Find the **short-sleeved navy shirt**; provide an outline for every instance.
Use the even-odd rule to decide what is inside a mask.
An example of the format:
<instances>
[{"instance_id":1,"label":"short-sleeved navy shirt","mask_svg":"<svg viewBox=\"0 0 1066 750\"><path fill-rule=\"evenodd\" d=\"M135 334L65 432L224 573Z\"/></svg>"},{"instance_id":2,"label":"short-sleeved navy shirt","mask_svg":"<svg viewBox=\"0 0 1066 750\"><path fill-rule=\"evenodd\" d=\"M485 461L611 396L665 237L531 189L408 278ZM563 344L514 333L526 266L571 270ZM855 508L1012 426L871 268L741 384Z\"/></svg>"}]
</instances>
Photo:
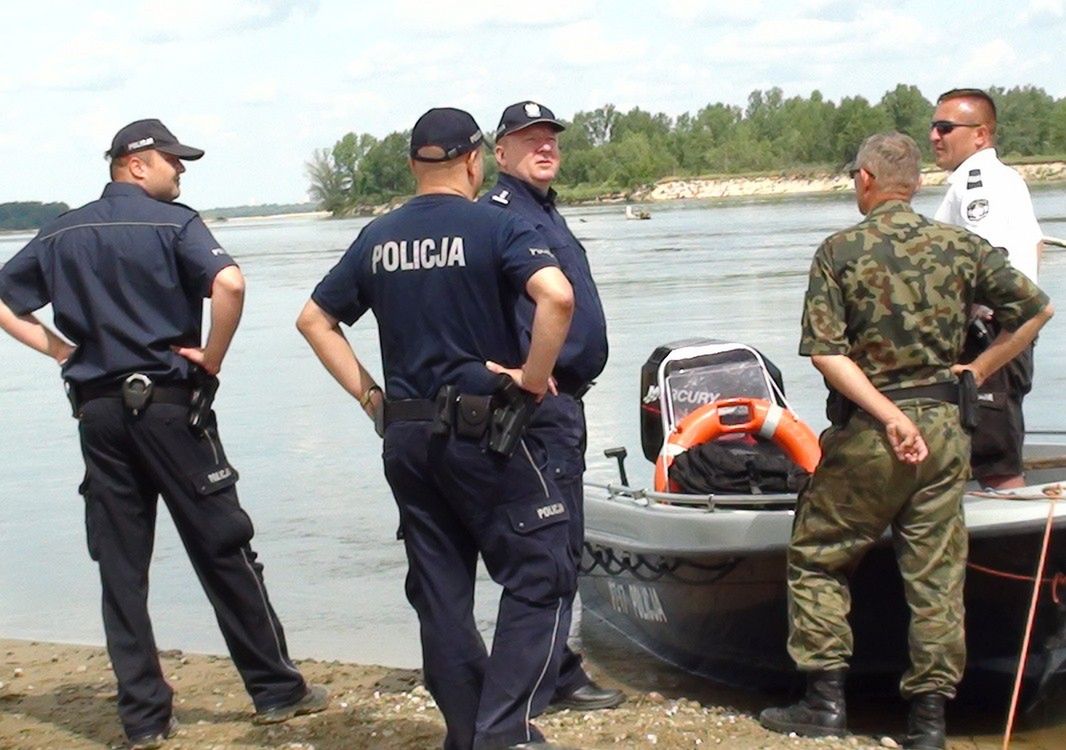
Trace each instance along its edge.
<instances>
[{"instance_id":1,"label":"short-sleeved navy shirt","mask_svg":"<svg viewBox=\"0 0 1066 750\"><path fill-rule=\"evenodd\" d=\"M571 390L585 386L601 373L607 361L608 349L605 315L584 248L573 234L555 206L555 190L542 194L529 184L513 176L501 173L497 184L478 200L484 204L510 210L527 220L543 235L574 290L575 308L567 338L553 373L562 389ZM533 303L524 294L518 301L518 317L525 351L528 347L532 325Z\"/></svg>"},{"instance_id":2,"label":"short-sleeved navy shirt","mask_svg":"<svg viewBox=\"0 0 1066 750\"><path fill-rule=\"evenodd\" d=\"M314 289L311 299L327 313L350 326L370 309L377 319L387 394L390 399L433 399L443 385L456 385L462 393L491 394L494 378L484 365L489 359L507 366L519 366L524 362L514 316L515 303L532 275L543 268L558 266L542 237L525 222L455 195L427 194L413 198L402 207L367 224L337 264Z\"/></svg>"},{"instance_id":3,"label":"short-sleeved navy shirt","mask_svg":"<svg viewBox=\"0 0 1066 750\"><path fill-rule=\"evenodd\" d=\"M183 205L155 200L136 184L111 181L100 199L57 217L0 269L0 298L17 314L26 314L52 303L56 328L78 347L63 368L64 378L76 384L106 382L134 372L145 373L162 383L188 378L189 361L171 351L171 346L201 346L203 299L209 296L216 273L236 262L223 251L195 211Z\"/></svg>"}]
</instances>

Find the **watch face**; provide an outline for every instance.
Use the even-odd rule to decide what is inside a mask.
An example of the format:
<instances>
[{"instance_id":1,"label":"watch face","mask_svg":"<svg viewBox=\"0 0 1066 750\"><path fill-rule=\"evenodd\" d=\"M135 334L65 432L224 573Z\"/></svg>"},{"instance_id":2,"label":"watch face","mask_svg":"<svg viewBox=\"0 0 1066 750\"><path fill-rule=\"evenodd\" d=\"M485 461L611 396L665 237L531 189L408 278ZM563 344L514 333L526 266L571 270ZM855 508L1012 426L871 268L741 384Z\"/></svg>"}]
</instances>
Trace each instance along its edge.
<instances>
[{"instance_id":1,"label":"watch face","mask_svg":"<svg viewBox=\"0 0 1066 750\"><path fill-rule=\"evenodd\" d=\"M987 199L978 199L969 203L966 209L966 215L968 220L975 222L979 221L985 217L989 211L989 204Z\"/></svg>"}]
</instances>

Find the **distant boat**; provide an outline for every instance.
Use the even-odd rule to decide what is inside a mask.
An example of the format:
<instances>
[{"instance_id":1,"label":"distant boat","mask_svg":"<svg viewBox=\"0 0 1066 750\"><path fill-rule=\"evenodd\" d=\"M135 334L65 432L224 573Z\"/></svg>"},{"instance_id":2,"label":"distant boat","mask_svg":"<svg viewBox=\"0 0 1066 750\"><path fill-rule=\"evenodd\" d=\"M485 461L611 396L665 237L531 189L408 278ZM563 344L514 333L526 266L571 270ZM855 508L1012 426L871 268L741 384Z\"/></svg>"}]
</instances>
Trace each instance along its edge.
<instances>
[{"instance_id":1,"label":"distant boat","mask_svg":"<svg viewBox=\"0 0 1066 750\"><path fill-rule=\"evenodd\" d=\"M625 219L646 220L651 218L651 213L643 209L636 209L631 205L627 205L625 208Z\"/></svg>"}]
</instances>

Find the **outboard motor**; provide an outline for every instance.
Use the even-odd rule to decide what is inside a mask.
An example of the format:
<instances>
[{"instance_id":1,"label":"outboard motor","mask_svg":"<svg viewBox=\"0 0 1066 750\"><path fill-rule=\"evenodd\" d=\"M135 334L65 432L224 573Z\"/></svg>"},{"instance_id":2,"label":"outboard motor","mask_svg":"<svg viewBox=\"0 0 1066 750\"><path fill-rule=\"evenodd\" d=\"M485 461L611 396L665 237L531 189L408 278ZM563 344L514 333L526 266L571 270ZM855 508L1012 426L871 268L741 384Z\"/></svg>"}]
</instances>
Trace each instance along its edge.
<instances>
[{"instance_id":1,"label":"outboard motor","mask_svg":"<svg viewBox=\"0 0 1066 750\"><path fill-rule=\"evenodd\" d=\"M742 344L705 338L692 338L669 343L656 348L642 367L640 379L641 397L640 409L642 446L645 457L653 463L657 460L666 439L680 420L701 406L725 399L742 397L762 399L787 409L780 370L753 348Z\"/></svg>"}]
</instances>

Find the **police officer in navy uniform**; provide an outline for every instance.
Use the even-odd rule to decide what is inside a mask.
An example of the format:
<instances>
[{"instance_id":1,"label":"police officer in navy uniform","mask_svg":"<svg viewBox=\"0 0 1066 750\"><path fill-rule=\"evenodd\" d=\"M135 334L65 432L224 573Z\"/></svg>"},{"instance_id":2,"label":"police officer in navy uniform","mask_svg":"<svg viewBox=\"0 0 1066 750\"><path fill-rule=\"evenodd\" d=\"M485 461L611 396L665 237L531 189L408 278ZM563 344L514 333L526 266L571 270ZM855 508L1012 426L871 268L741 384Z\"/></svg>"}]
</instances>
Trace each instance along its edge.
<instances>
[{"instance_id":1,"label":"police officer in navy uniform","mask_svg":"<svg viewBox=\"0 0 1066 750\"><path fill-rule=\"evenodd\" d=\"M220 247L196 212L176 202L185 160L198 160L205 152L182 144L158 119L132 122L117 133L109 150L111 180L100 199L58 217L0 269L0 327L26 345L54 358L60 365L78 420L86 471L83 485L89 553L99 566L103 593L103 618L109 654L118 683L118 710L131 748L158 748L174 729L172 689L163 677L147 608L148 580L158 496L162 494L195 570L211 602L232 657L256 706L256 722L271 723L325 708L328 699L322 686L308 686L289 658L283 631L264 589L262 567L250 545L253 524L237 502L236 475L221 446L208 398L241 315L245 282L235 262ZM56 326L72 347L31 314L50 302ZM201 349L202 303L212 297L210 331Z\"/></svg>"},{"instance_id":2,"label":"police officer in navy uniform","mask_svg":"<svg viewBox=\"0 0 1066 750\"><path fill-rule=\"evenodd\" d=\"M583 510L583 473L585 468L586 426L582 397L605 366L608 353L605 316L585 250L556 208L553 183L561 163L557 134L566 128L550 109L530 100L508 106L503 112L496 133L495 154L500 173L497 184L479 199L483 203L512 212L528 220L544 237L574 289L575 310L570 330L554 371L558 394L547 396L535 414L531 426L533 436L544 444L548 455L549 474L566 499L571 516L571 548L576 562L581 560L584 535ZM565 645L552 708L584 710L611 708L625 701L623 692L600 687L588 677L581 665L581 657ZM519 319L524 344L529 342L532 306L527 297L519 298Z\"/></svg>"},{"instance_id":3,"label":"police officer in navy uniform","mask_svg":"<svg viewBox=\"0 0 1066 750\"><path fill-rule=\"evenodd\" d=\"M409 162L417 184L416 196L398 209L367 224L339 262L316 287L297 324L326 368L384 430L384 471L397 502L409 565L405 591L420 620L425 682L447 721L446 749L542 746L543 737L529 721L548 706L569 621L568 606L576 586L576 569L568 549L568 508L542 470L545 458L535 445L506 427L545 391L572 314L573 292L546 243L525 221L473 202L483 178L482 133L469 113L442 107L423 114L412 130ZM338 324L353 324L370 309L377 319L384 372L384 393L356 358ZM472 612L477 554L502 590L491 654L487 653ZM526 293L535 307L529 353L524 359L514 315L516 299ZM511 438L513 453L498 441L502 434Z\"/></svg>"}]
</instances>

